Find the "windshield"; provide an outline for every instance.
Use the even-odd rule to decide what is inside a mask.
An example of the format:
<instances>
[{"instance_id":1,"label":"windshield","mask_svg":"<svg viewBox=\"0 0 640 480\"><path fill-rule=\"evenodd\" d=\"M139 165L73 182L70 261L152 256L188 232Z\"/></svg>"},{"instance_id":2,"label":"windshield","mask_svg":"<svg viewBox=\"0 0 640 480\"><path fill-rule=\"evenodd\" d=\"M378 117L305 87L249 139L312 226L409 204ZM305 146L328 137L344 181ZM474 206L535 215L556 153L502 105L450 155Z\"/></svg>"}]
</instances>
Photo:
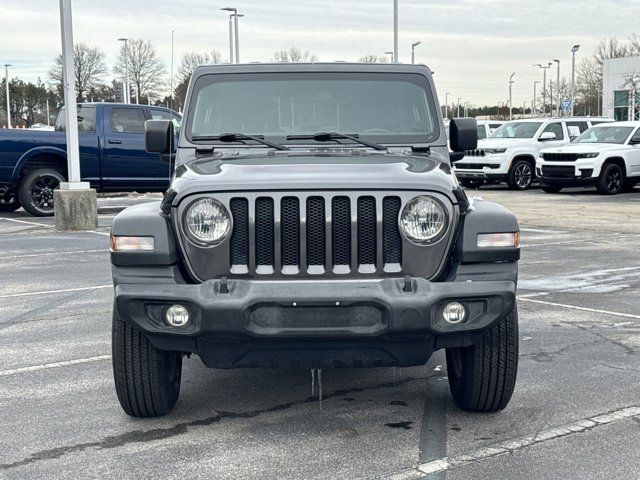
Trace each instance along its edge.
<instances>
[{"instance_id":1,"label":"windshield","mask_svg":"<svg viewBox=\"0 0 640 480\"><path fill-rule=\"evenodd\" d=\"M627 140L633 129L633 127L592 127L574 140L573 143L599 143L622 144Z\"/></svg>"},{"instance_id":2,"label":"windshield","mask_svg":"<svg viewBox=\"0 0 640 480\"><path fill-rule=\"evenodd\" d=\"M435 141L439 135L437 113L426 77L418 74L330 73L264 73L260 74L215 74L202 76L195 83L186 122L186 134L188 139L198 143L198 137L210 137L199 141L211 143L213 137L232 132L264 137L276 142L285 142L288 136L311 135L321 132L336 132L359 136L374 142L401 143L423 143ZM339 140L348 144L348 140Z\"/></svg>"},{"instance_id":3,"label":"windshield","mask_svg":"<svg viewBox=\"0 0 640 480\"><path fill-rule=\"evenodd\" d=\"M533 138L536 133L542 124L542 122L510 122L512 123L507 123L501 126L490 135L489 138Z\"/></svg>"}]
</instances>

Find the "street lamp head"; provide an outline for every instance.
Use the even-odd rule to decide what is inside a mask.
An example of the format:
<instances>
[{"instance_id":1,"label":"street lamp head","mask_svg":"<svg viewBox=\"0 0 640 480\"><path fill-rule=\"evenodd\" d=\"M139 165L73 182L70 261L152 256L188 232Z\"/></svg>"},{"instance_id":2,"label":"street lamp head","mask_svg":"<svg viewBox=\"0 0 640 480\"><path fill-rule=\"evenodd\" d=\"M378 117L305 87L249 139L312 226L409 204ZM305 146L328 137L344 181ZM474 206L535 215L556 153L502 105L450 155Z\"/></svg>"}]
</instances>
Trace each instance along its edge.
<instances>
[{"instance_id":1,"label":"street lamp head","mask_svg":"<svg viewBox=\"0 0 640 480\"><path fill-rule=\"evenodd\" d=\"M560 60L558 59L554 59L553 62L555 62L559 64L560 62Z\"/></svg>"},{"instance_id":2,"label":"street lamp head","mask_svg":"<svg viewBox=\"0 0 640 480\"><path fill-rule=\"evenodd\" d=\"M226 7L219 9L223 11L228 11L232 12L237 13L237 9L235 8L229 7Z\"/></svg>"},{"instance_id":3,"label":"street lamp head","mask_svg":"<svg viewBox=\"0 0 640 480\"><path fill-rule=\"evenodd\" d=\"M126 41L124 42L128 41L128 38L119 38L118 41Z\"/></svg>"},{"instance_id":4,"label":"street lamp head","mask_svg":"<svg viewBox=\"0 0 640 480\"><path fill-rule=\"evenodd\" d=\"M572 46L572 52L574 52L574 53L578 51L580 47L580 45L579 44Z\"/></svg>"},{"instance_id":5,"label":"street lamp head","mask_svg":"<svg viewBox=\"0 0 640 480\"><path fill-rule=\"evenodd\" d=\"M417 46L421 44L423 42L419 41L411 44L412 48Z\"/></svg>"}]
</instances>

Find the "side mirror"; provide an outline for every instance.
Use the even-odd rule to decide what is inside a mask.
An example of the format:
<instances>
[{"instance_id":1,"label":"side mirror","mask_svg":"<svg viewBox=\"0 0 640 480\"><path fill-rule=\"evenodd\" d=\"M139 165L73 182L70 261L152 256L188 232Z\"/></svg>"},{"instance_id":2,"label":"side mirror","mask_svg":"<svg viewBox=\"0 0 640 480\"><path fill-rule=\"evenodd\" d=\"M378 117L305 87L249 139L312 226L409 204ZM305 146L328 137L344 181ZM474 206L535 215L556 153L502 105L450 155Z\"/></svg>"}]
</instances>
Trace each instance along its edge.
<instances>
[{"instance_id":1,"label":"side mirror","mask_svg":"<svg viewBox=\"0 0 640 480\"><path fill-rule=\"evenodd\" d=\"M556 134L553 132L543 132L540 136L538 140L538 141L542 142L556 139Z\"/></svg>"},{"instance_id":2,"label":"side mirror","mask_svg":"<svg viewBox=\"0 0 640 480\"><path fill-rule=\"evenodd\" d=\"M173 123L169 120L147 120L145 123L145 148L148 153L170 154L173 148L175 141Z\"/></svg>"},{"instance_id":3,"label":"side mirror","mask_svg":"<svg viewBox=\"0 0 640 480\"><path fill-rule=\"evenodd\" d=\"M450 135L450 147L453 152L463 152L467 150L471 150L476 149L478 140L477 135L477 123L475 118L457 118L451 120L449 125ZM451 160L453 161L460 160L457 158Z\"/></svg>"}]
</instances>

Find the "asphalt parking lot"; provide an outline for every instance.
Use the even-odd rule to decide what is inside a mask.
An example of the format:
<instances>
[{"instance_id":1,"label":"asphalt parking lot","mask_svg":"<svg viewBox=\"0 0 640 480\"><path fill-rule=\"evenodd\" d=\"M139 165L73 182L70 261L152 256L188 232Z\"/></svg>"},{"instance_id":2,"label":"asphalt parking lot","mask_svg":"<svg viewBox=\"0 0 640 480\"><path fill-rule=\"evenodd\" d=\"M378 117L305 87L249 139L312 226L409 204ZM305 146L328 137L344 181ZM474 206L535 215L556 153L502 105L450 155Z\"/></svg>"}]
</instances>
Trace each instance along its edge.
<instances>
[{"instance_id":1,"label":"asphalt parking lot","mask_svg":"<svg viewBox=\"0 0 640 480\"><path fill-rule=\"evenodd\" d=\"M98 231L60 234L52 229L53 219L28 217L22 210L0 217L0 479L54 478L272 478L295 479L356 478L539 479L640 478L640 189L610 198L582 191L550 195L537 190L512 192L497 188L479 190L481 197L507 205L520 217L523 247L520 271L520 366L515 394L507 409L497 414L471 414L460 411L449 396L444 355L439 351L425 367L405 369L322 370L323 402L311 393L310 371L207 370L195 356L185 362L181 397L174 411L163 419L129 419L120 408L114 390L110 363L111 283L107 235L117 206L155 199L151 196L102 199Z\"/></svg>"}]
</instances>

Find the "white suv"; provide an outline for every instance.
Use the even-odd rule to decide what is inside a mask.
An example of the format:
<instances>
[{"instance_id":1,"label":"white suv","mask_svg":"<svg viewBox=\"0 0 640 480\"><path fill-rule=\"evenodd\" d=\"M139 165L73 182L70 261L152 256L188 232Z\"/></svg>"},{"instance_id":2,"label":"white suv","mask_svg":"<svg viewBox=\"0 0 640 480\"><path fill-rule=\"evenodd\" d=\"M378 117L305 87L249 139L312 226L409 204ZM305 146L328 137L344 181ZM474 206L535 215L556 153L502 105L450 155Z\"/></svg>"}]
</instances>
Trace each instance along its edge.
<instances>
[{"instance_id":1,"label":"white suv","mask_svg":"<svg viewBox=\"0 0 640 480\"><path fill-rule=\"evenodd\" d=\"M595 186L600 194L615 194L625 190L630 190L640 182L640 122L619 122L596 126L586 131L567 146L542 150L538 159L536 169L543 190L547 192L558 192L564 187Z\"/></svg>"},{"instance_id":2,"label":"white suv","mask_svg":"<svg viewBox=\"0 0 640 480\"><path fill-rule=\"evenodd\" d=\"M477 188L486 182L506 182L511 189L520 190L529 188L535 178L535 165L540 151L545 148L564 146L592 126L599 123L610 122L610 119L587 117L572 117L568 118L535 118L512 121L504 124L496 130L487 138L478 142L478 149L466 152L465 156L454 164L454 171L461 184L468 188Z\"/></svg>"}]
</instances>

